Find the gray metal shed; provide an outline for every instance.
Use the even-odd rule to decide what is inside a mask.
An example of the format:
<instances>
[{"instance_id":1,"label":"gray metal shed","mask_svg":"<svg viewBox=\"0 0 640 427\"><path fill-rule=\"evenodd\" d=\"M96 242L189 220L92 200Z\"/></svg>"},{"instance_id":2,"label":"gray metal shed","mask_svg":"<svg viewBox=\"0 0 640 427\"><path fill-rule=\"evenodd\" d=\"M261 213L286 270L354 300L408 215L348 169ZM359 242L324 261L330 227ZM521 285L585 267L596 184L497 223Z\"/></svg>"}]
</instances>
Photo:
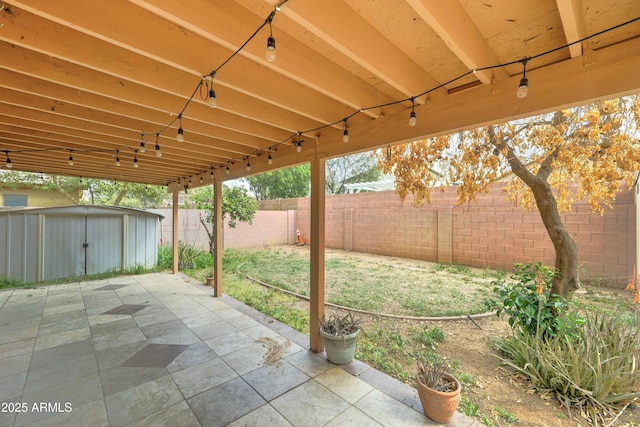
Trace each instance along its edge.
<instances>
[{"instance_id":1,"label":"gray metal shed","mask_svg":"<svg viewBox=\"0 0 640 427\"><path fill-rule=\"evenodd\" d=\"M159 214L136 209L109 206L75 205L60 207L12 209L0 211L0 277L26 282L36 282L122 270L140 265L150 269L157 263L158 221L165 217Z\"/></svg>"}]
</instances>

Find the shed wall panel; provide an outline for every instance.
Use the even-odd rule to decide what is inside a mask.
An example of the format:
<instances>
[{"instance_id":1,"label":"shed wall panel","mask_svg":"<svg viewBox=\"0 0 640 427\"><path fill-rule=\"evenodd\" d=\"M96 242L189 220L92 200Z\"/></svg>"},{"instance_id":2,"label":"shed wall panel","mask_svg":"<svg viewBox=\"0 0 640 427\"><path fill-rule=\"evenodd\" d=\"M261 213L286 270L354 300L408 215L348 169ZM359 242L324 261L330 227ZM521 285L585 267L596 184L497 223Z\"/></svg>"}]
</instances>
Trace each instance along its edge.
<instances>
[{"instance_id":1,"label":"shed wall panel","mask_svg":"<svg viewBox=\"0 0 640 427\"><path fill-rule=\"evenodd\" d=\"M0 216L0 272L2 272L0 277L4 277L8 274L7 269L7 259L9 252L9 242L7 237L9 232L9 217L5 215L6 216Z\"/></svg>"},{"instance_id":2,"label":"shed wall panel","mask_svg":"<svg viewBox=\"0 0 640 427\"><path fill-rule=\"evenodd\" d=\"M21 278L24 263L25 251L24 233L25 221L24 216L20 215L10 215L10 222L11 232L9 236L9 247L10 249L8 263L8 273L7 278L17 280Z\"/></svg>"}]
</instances>

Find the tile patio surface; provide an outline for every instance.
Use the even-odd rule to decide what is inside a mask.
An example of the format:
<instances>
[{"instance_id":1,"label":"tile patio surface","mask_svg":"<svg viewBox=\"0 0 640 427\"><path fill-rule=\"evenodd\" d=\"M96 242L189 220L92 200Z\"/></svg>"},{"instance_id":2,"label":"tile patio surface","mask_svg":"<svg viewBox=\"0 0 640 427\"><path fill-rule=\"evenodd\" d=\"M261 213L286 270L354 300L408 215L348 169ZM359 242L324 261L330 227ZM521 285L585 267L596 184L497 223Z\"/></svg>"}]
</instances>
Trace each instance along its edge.
<instances>
[{"instance_id":1,"label":"tile patio surface","mask_svg":"<svg viewBox=\"0 0 640 427\"><path fill-rule=\"evenodd\" d=\"M327 362L325 356L308 351L308 337L228 297L213 298L208 288L182 275L156 273L0 292L0 425L85 426L224 426L438 426L423 416L415 390L358 361L340 367ZM457 413L451 424L457 426L478 426L482 424Z\"/></svg>"}]
</instances>

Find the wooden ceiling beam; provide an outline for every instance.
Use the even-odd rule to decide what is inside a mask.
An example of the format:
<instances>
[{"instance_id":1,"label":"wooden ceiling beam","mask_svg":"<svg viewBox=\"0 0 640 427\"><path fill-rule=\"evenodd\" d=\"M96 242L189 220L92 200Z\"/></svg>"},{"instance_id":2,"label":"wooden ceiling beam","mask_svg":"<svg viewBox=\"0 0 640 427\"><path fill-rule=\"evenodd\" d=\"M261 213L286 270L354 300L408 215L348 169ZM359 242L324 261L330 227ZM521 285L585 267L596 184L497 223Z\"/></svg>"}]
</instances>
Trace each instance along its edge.
<instances>
[{"instance_id":1,"label":"wooden ceiling beam","mask_svg":"<svg viewBox=\"0 0 640 427\"><path fill-rule=\"evenodd\" d=\"M188 98L202 76L209 73L229 56L231 52L123 0L93 4L80 0L72 0L56 6L36 0L24 0L20 5L38 12L41 16L23 10L18 14L8 34L0 36L18 45L34 43L43 53L90 68L111 74L118 78ZM255 111L268 109L276 116L271 121L293 115L296 120L280 126L290 131L309 129L335 120L335 114L344 115L351 113L353 109L327 97L320 96L316 91L286 78L267 67L240 56L227 64L216 76L214 82L220 107L243 116L252 117L249 106L256 105ZM140 22L145 22L145 28L155 28L151 36L140 36ZM249 96L253 100L233 109L229 100L241 100ZM25 28L38 29L29 41L19 39L25 32ZM91 13L101 16L101 20L86 20L87 6L91 6ZM166 111L179 111L184 104L184 100ZM117 21L119 25L115 27L110 23ZM68 24L74 29L59 24ZM258 116L256 120L265 121Z\"/></svg>"},{"instance_id":2,"label":"wooden ceiling beam","mask_svg":"<svg viewBox=\"0 0 640 427\"><path fill-rule=\"evenodd\" d=\"M358 14L341 0L325 0L321 1L305 0L288 2L280 13L287 16L334 48L348 58L375 75L380 79L408 97L422 93L426 88L439 86L438 82L390 42ZM275 0L265 0L270 4L274 5L280 2Z\"/></svg>"},{"instance_id":3,"label":"wooden ceiling beam","mask_svg":"<svg viewBox=\"0 0 640 427\"><path fill-rule=\"evenodd\" d=\"M586 36L586 32L584 20L584 13L582 7L582 0L556 0L558 10L562 22L563 28L567 43L572 43L585 37ZM582 43L574 43L569 48L570 54L572 58L577 57L582 55Z\"/></svg>"},{"instance_id":4,"label":"wooden ceiling beam","mask_svg":"<svg viewBox=\"0 0 640 427\"><path fill-rule=\"evenodd\" d=\"M480 32L466 12L457 0L440 1L436 0L405 0L415 11L435 32L444 42L451 51L471 70L478 69L499 64L500 62ZM484 84L490 84L494 79L501 80L510 77L502 67L491 70L478 71L475 75Z\"/></svg>"},{"instance_id":5,"label":"wooden ceiling beam","mask_svg":"<svg viewBox=\"0 0 640 427\"><path fill-rule=\"evenodd\" d=\"M253 62L263 65L291 80L300 83L349 107L356 110L365 106L385 104L394 101L390 97L327 59L285 32L278 29L280 18L276 16L272 25L274 29L273 35L276 39L278 60L270 64L265 60L266 29L261 32L254 41L248 44L239 54ZM128 0L132 3L184 28L233 52L263 23L266 16L258 16L230 0L215 2L204 0L190 0L188 6L178 1L167 2L162 0ZM377 117L381 111L369 110L364 113L372 117ZM394 112L393 107L386 107L387 113ZM212 16L216 22L212 26Z\"/></svg>"},{"instance_id":6,"label":"wooden ceiling beam","mask_svg":"<svg viewBox=\"0 0 640 427\"><path fill-rule=\"evenodd\" d=\"M273 165L286 165L307 162L319 153L328 158L341 156L349 153L366 151L386 146L456 132L463 129L471 129L493 123L497 123L579 105L601 99L608 99L640 92L640 55L634 54L640 51L640 37L597 50L597 61L588 65L584 64L581 58L575 58L528 72L530 89L526 98L521 99L516 96L520 75L501 82L497 88L485 85L454 93L433 103L429 108L422 106L416 109L418 116L417 124L413 127L407 126L407 117L404 112L372 121L367 124L350 128L350 139L348 144L343 144L341 132L331 129L320 134L315 145L304 147L302 153L284 153L273 160ZM240 167L234 167L228 175L217 170L218 179L232 179L248 174ZM267 162L254 162L251 173L259 173L269 169Z\"/></svg>"}]
</instances>

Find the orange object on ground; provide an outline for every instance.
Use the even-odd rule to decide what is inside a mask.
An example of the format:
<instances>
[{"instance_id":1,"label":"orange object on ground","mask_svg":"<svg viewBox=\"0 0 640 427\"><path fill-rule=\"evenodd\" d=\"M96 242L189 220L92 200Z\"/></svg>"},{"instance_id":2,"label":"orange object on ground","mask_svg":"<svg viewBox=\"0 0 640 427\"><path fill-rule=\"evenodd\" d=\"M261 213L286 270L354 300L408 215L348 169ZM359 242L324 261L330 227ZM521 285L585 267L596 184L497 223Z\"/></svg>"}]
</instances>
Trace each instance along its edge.
<instances>
[{"instance_id":1,"label":"orange object on ground","mask_svg":"<svg viewBox=\"0 0 640 427\"><path fill-rule=\"evenodd\" d=\"M300 232L298 228L296 229L297 239L297 244L300 245L304 245L304 241L303 240Z\"/></svg>"}]
</instances>

